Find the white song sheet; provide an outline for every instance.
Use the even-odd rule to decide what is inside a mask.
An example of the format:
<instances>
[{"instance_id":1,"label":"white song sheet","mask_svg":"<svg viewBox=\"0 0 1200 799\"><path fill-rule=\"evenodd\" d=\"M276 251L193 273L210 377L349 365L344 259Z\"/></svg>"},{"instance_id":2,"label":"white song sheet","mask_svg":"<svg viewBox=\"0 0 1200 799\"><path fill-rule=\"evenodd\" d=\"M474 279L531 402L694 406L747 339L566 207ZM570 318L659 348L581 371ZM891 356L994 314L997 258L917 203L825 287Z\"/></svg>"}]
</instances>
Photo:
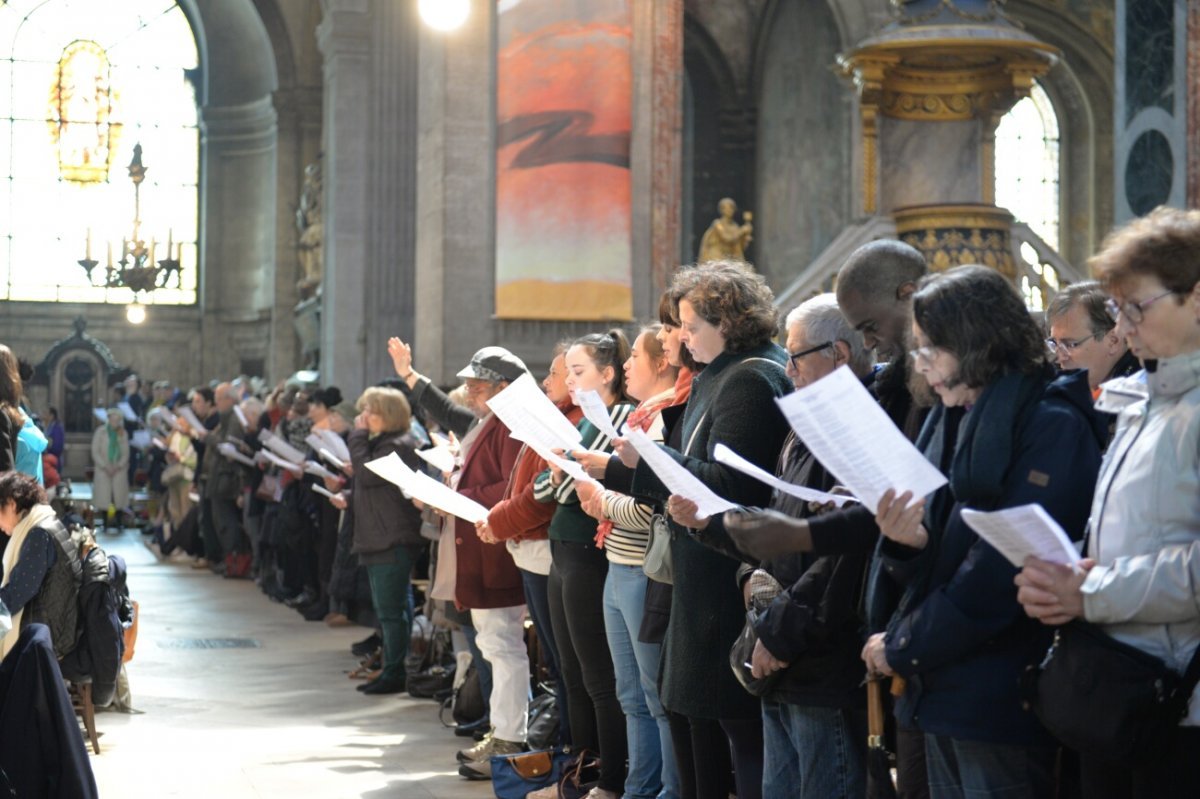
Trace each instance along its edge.
<instances>
[{"instance_id":1,"label":"white song sheet","mask_svg":"<svg viewBox=\"0 0 1200 799\"><path fill-rule=\"evenodd\" d=\"M444 484L422 473L414 471L393 452L384 457L365 463L366 467L421 502L472 523L486 521L488 514L487 508L455 491Z\"/></svg>"},{"instance_id":2,"label":"white song sheet","mask_svg":"<svg viewBox=\"0 0 1200 799\"><path fill-rule=\"evenodd\" d=\"M235 445L227 442L222 442L217 445L217 448L222 455L228 459L252 467L256 466L255 461L245 455L238 450Z\"/></svg>"},{"instance_id":3,"label":"white song sheet","mask_svg":"<svg viewBox=\"0 0 1200 799\"><path fill-rule=\"evenodd\" d=\"M315 461L307 460L304 464L304 472L324 479L337 479L336 475Z\"/></svg>"},{"instance_id":4,"label":"white song sheet","mask_svg":"<svg viewBox=\"0 0 1200 799\"><path fill-rule=\"evenodd\" d=\"M301 477L303 473L302 467L296 463L287 460L268 450L261 450L260 453L271 463L290 472L297 477Z\"/></svg>"},{"instance_id":5,"label":"white song sheet","mask_svg":"<svg viewBox=\"0 0 1200 799\"><path fill-rule=\"evenodd\" d=\"M584 414L585 418L605 435L611 439L619 435L612 423L608 409L597 391L575 391L575 398Z\"/></svg>"},{"instance_id":6,"label":"white song sheet","mask_svg":"<svg viewBox=\"0 0 1200 799\"><path fill-rule=\"evenodd\" d=\"M235 404L233 407L233 411L244 431L249 432L249 428L250 426L248 420L239 404Z\"/></svg>"},{"instance_id":7,"label":"white song sheet","mask_svg":"<svg viewBox=\"0 0 1200 799\"><path fill-rule=\"evenodd\" d=\"M347 462L342 460L325 448L321 448L318 452L320 456L337 468L343 470L347 467Z\"/></svg>"},{"instance_id":8,"label":"white song sheet","mask_svg":"<svg viewBox=\"0 0 1200 799\"><path fill-rule=\"evenodd\" d=\"M196 438L207 429L194 413L191 408L186 405L182 405L178 407L176 412L178 416L183 418L189 425L191 430L190 434L192 438Z\"/></svg>"},{"instance_id":9,"label":"white song sheet","mask_svg":"<svg viewBox=\"0 0 1200 799\"><path fill-rule=\"evenodd\" d=\"M962 518L980 537L1000 552L1014 565L1020 568L1028 556L1032 555L1046 561L1073 566L1079 562L1080 557L1074 545L1058 523L1039 504L1029 504L991 512L977 511L969 508L962 511Z\"/></svg>"},{"instance_id":10,"label":"white song sheet","mask_svg":"<svg viewBox=\"0 0 1200 799\"><path fill-rule=\"evenodd\" d=\"M305 454L277 435L265 430L259 434L259 439L262 444L276 454L294 464L303 464L306 459Z\"/></svg>"},{"instance_id":11,"label":"white song sheet","mask_svg":"<svg viewBox=\"0 0 1200 799\"><path fill-rule=\"evenodd\" d=\"M134 422L138 422L138 417L127 400L117 403L116 407L120 410L123 416L127 421Z\"/></svg>"},{"instance_id":12,"label":"white song sheet","mask_svg":"<svg viewBox=\"0 0 1200 799\"><path fill-rule=\"evenodd\" d=\"M717 444L714 450L715 461L725 464L785 493L806 501L824 504L831 502L840 507L849 502L858 501L852 497L824 492L798 485L782 480L743 458L723 444Z\"/></svg>"},{"instance_id":13,"label":"white song sheet","mask_svg":"<svg viewBox=\"0 0 1200 799\"><path fill-rule=\"evenodd\" d=\"M549 463L553 465L578 482L590 483L599 486L599 482L590 476L579 462L559 456L535 442L526 442L537 454Z\"/></svg>"},{"instance_id":14,"label":"white song sheet","mask_svg":"<svg viewBox=\"0 0 1200 799\"><path fill-rule=\"evenodd\" d=\"M432 466L441 473L446 474L453 472L456 466L456 459L452 451L447 447L432 447L427 449L417 450L416 454L426 462Z\"/></svg>"},{"instance_id":15,"label":"white song sheet","mask_svg":"<svg viewBox=\"0 0 1200 799\"><path fill-rule=\"evenodd\" d=\"M915 500L925 497L946 483L946 478L907 440L848 367L843 366L828 376L798 391L776 400L795 432L827 469L871 510L876 510L881 497L888 489L894 489L898 495L910 490Z\"/></svg>"},{"instance_id":16,"label":"white song sheet","mask_svg":"<svg viewBox=\"0 0 1200 799\"><path fill-rule=\"evenodd\" d=\"M311 490L330 499L335 498L335 494L329 491L319 484L314 483L310 485Z\"/></svg>"},{"instance_id":17,"label":"white song sheet","mask_svg":"<svg viewBox=\"0 0 1200 799\"><path fill-rule=\"evenodd\" d=\"M716 494L694 475L669 456L645 433L633 426L628 426L626 432L626 440L672 493L696 502L698 508L697 515L702 518L713 516L736 507L734 504Z\"/></svg>"},{"instance_id":18,"label":"white song sheet","mask_svg":"<svg viewBox=\"0 0 1200 799\"><path fill-rule=\"evenodd\" d=\"M352 459L347 445L344 439L337 433L328 429L320 429L314 431L321 439L324 443L324 447L343 463L348 463ZM318 451L320 448L313 448Z\"/></svg>"},{"instance_id":19,"label":"white song sheet","mask_svg":"<svg viewBox=\"0 0 1200 799\"><path fill-rule=\"evenodd\" d=\"M506 426L514 438L527 443L536 442L545 449L578 449L582 440L580 432L542 392L530 375L524 374L486 403Z\"/></svg>"}]
</instances>

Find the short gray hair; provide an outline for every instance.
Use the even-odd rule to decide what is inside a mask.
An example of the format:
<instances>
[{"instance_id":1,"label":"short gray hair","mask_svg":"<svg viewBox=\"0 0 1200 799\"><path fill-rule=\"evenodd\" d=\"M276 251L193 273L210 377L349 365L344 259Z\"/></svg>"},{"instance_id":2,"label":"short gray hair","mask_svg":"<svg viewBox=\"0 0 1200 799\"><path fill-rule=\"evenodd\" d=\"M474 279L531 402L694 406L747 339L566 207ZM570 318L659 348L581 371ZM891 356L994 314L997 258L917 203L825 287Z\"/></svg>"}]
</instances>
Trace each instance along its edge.
<instances>
[{"instance_id":1,"label":"short gray hair","mask_svg":"<svg viewBox=\"0 0 1200 799\"><path fill-rule=\"evenodd\" d=\"M873 354L865 348L861 334L852 327L842 313L834 293L825 293L807 300L792 310L786 318L786 327L790 330L792 326L798 324L802 326L809 344L814 346L826 342L842 341L849 347L850 353L848 364L853 372L860 377L865 376L873 364ZM820 352L823 357L834 358L835 352L830 348Z\"/></svg>"},{"instance_id":2,"label":"short gray hair","mask_svg":"<svg viewBox=\"0 0 1200 799\"><path fill-rule=\"evenodd\" d=\"M241 402L240 406L244 413L248 416L260 417L265 411L265 404L261 399L251 396Z\"/></svg>"},{"instance_id":3,"label":"short gray hair","mask_svg":"<svg viewBox=\"0 0 1200 799\"><path fill-rule=\"evenodd\" d=\"M1114 328L1116 323L1108 313L1106 303L1110 296L1101 283L1092 280L1075 283L1065 287L1056 294L1046 308L1045 317L1047 328L1053 320L1065 314L1077 305L1084 309L1093 335L1101 336Z\"/></svg>"}]
</instances>

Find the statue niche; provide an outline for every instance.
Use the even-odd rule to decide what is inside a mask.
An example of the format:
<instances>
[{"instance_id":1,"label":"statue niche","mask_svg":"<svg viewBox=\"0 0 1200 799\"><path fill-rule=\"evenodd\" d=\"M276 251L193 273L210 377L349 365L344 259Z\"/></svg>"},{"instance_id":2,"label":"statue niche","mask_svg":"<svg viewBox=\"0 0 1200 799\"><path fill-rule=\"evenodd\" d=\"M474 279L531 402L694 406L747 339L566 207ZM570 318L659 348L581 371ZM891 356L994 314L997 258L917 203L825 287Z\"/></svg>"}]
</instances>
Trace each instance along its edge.
<instances>
[{"instance_id":1,"label":"statue niche","mask_svg":"<svg viewBox=\"0 0 1200 799\"><path fill-rule=\"evenodd\" d=\"M323 259L322 165L320 155L317 160L305 168L304 182L296 212L296 223L299 234L298 255L301 275L297 287L301 301L319 295L322 277Z\"/></svg>"},{"instance_id":2,"label":"statue niche","mask_svg":"<svg viewBox=\"0 0 1200 799\"><path fill-rule=\"evenodd\" d=\"M702 237L700 244L698 263L717 260L745 260L745 250L752 240L752 214L749 210L743 213L743 223L739 224L735 218L737 211L736 203L730 198L723 198L718 203L719 218L713 221Z\"/></svg>"}]
</instances>

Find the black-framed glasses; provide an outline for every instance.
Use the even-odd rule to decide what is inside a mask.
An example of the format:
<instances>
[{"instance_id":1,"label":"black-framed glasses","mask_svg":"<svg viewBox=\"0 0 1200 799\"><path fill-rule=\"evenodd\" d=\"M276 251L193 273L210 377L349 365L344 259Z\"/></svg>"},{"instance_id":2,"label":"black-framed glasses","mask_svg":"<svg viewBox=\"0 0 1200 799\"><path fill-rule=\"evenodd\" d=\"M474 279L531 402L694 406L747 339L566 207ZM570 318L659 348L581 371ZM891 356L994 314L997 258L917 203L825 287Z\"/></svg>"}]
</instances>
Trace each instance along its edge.
<instances>
[{"instance_id":1,"label":"black-framed glasses","mask_svg":"<svg viewBox=\"0 0 1200 799\"><path fill-rule=\"evenodd\" d=\"M1069 353L1073 352L1083 344L1092 339L1099 339L1105 335L1107 331L1099 333L1094 333L1088 336L1074 340L1062 338L1058 339L1048 338L1045 340L1047 347L1053 355L1061 348L1064 352Z\"/></svg>"},{"instance_id":2,"label":"black-framed glasses","mask_svg":"<svg viewBox=\"0 0 1200 799\"><path fill-rule=\"evenodd\" d=\"M827 341L819 345L794 353L788 353L789 360L791 361L793 368L798 369L798 360L808 355L818 352L827 348L833 347L834 341Z\"/></svg>"},{"instance_id":3,"label":"black-framed glasses","mask_svg":"<svg viewBox=\"0 0 1200 799\"><path fill-rule=\"evenodd\" d=\"M1119 305L1116 300L1111 298L1104 303L1112 319L1117 320L1120 315L1124 315L1128 322L1135 325L1141 323L1144 319L1145 310L1152 304L1160 299L1177 292L1169 290L1161 294L1140 302L1129 301Z\"/></svg>"}]
</instances>

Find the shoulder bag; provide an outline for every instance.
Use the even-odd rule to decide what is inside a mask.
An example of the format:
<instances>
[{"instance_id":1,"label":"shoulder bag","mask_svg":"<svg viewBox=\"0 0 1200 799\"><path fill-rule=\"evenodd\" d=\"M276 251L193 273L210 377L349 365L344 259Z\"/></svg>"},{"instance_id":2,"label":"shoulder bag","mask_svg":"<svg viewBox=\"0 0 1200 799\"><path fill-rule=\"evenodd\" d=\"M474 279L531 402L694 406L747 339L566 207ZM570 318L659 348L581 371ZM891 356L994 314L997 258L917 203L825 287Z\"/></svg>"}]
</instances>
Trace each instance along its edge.
<instances>
[{"instance_id":1,"label":"shoulder bag","mask_svg":"<svg viewBox=\"0 0 1200 799\"><path fill-rule=\"evenodd\" d=\"M1189 700L1200 678L1200 647L1196 651L1183 675L1138 648L1116 640L1094 625L1078 620L1059 628L1042 664L1028 669L1025 680L1025 699L1050 733L1068 747L1082 753L1134 766L1162 750L1187 713Z\"/></svg>"}]
</instances>

